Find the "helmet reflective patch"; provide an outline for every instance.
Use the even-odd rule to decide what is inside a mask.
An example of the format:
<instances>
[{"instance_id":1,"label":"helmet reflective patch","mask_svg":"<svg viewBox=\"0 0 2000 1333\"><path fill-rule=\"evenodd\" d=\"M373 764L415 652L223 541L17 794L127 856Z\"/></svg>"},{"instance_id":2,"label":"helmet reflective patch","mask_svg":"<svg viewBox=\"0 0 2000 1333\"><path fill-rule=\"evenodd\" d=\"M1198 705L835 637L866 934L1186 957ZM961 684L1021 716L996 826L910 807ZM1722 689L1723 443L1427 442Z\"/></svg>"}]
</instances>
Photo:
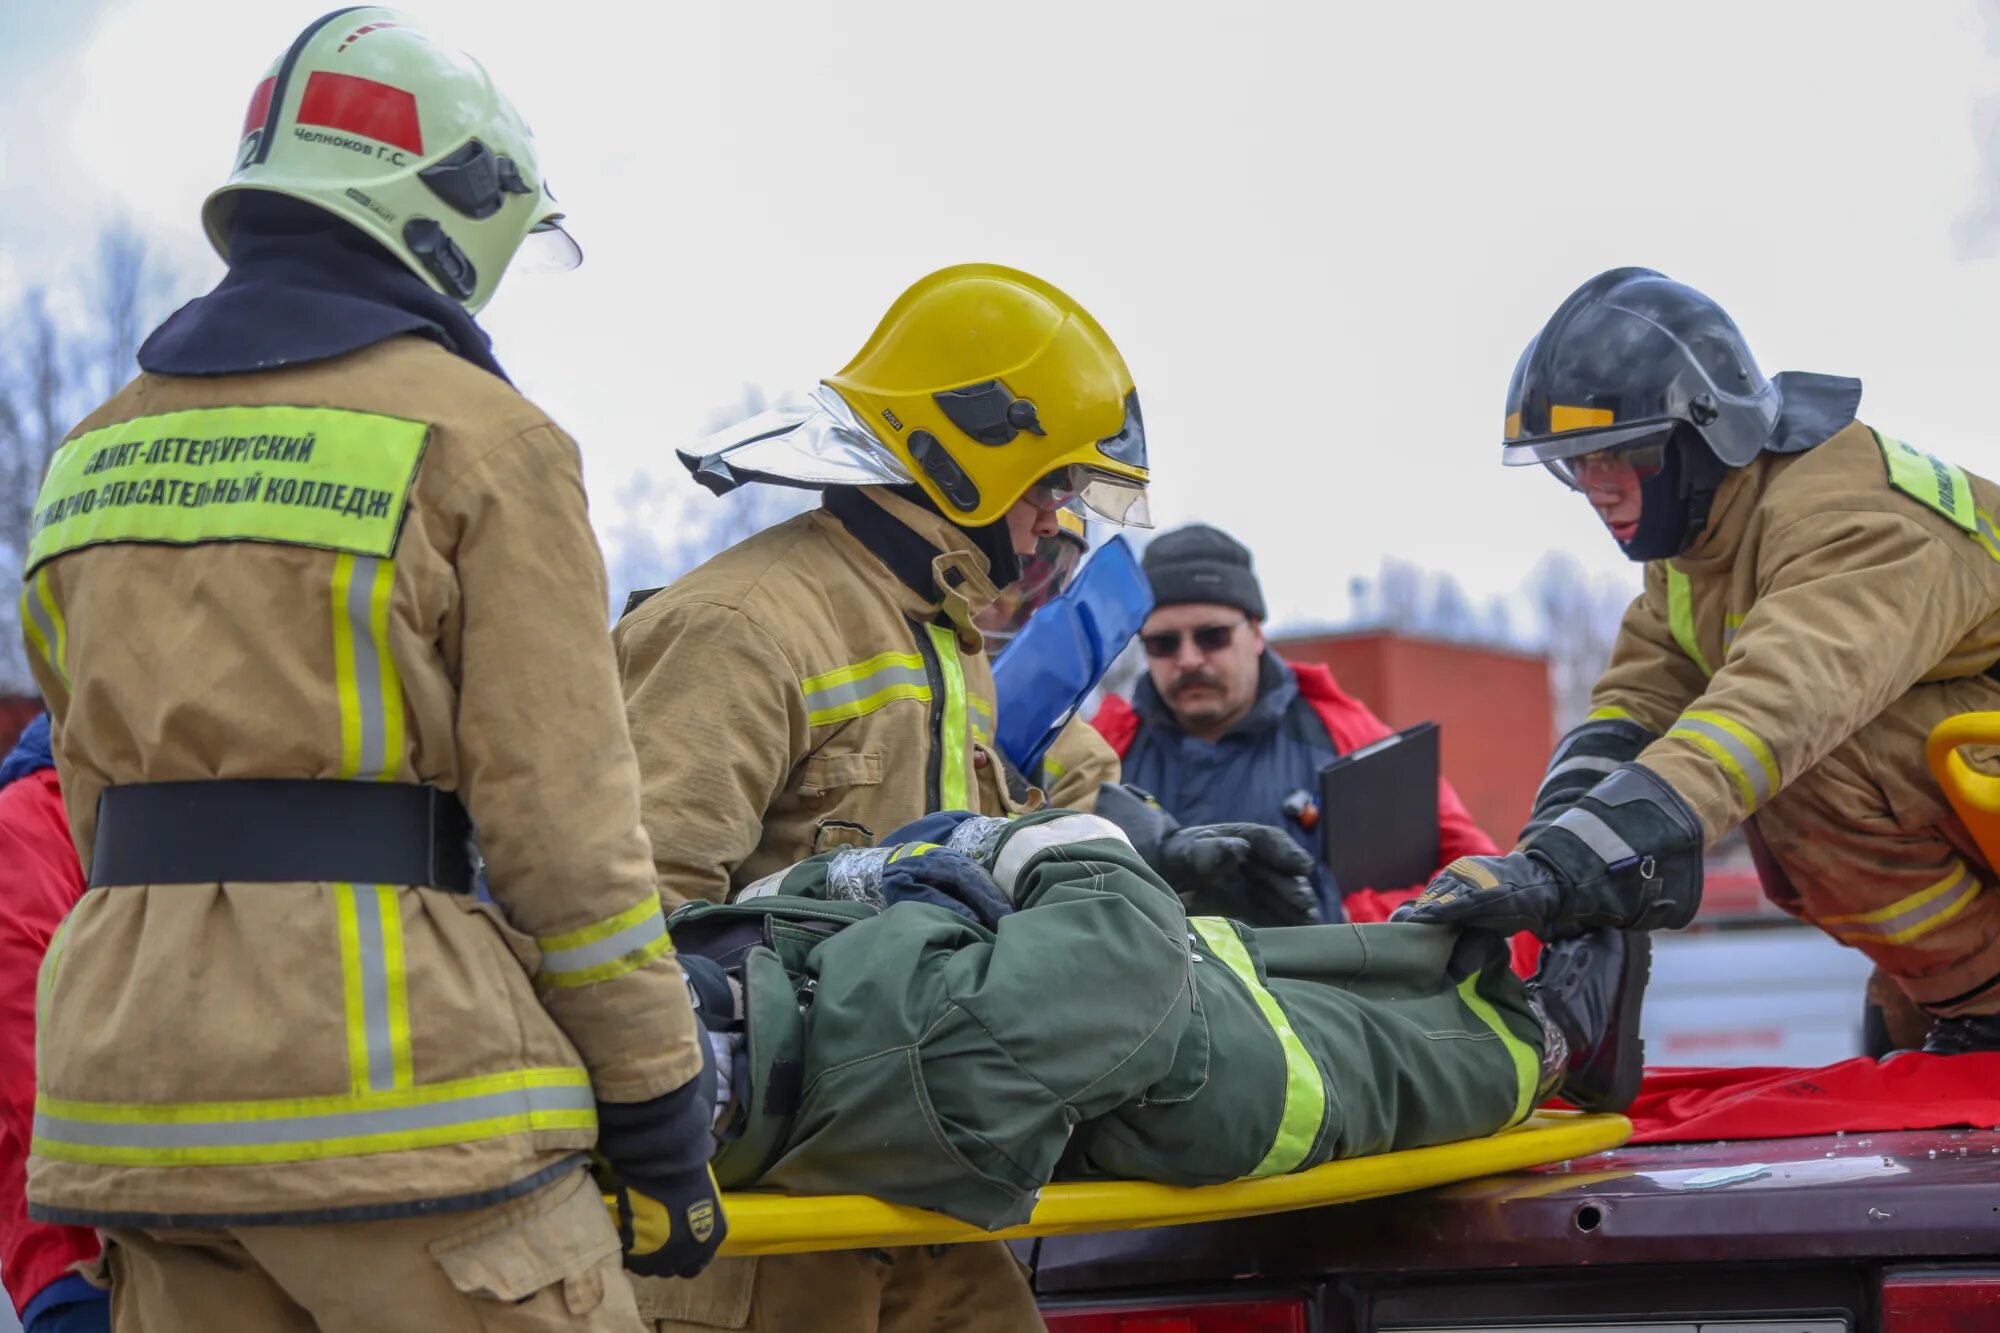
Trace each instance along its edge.
<instances>
[{"instance_id":1,"label":"helmet reflective patch","mask_svg":"<svg viewBox=\"0 0 2000 1333\"><path fill-rule=\"evenodd\" d=\"M1614 424L1615 416L1612 410L1552 404L1549 409L1550 433L1561 433L1570 431L1600 428Z\"/></svg>"},{"instance_id":2,"label":"helmet reflective patch","mask_svg":"<svg viewBox=\"0 0 2000 1333\"><path fill-rule=\"evenodd\" d=\"M271 76L261 81L254 90L247 109L241 133L246 136L261 128L267 116L277 77Z\"/></svg>"},{"instance_id":3,"label":"helmet reflective patch","mask_svg":"<svg viewBox=\"0 0 2000 1333\"><path fill-rule=\"evenodd\" d=\"M312 125L362 136L420 156L424 151L416 100L413 93L368 79L321 70L311 72L296 118L299 125Z\"/></svg>"}]
</instances>

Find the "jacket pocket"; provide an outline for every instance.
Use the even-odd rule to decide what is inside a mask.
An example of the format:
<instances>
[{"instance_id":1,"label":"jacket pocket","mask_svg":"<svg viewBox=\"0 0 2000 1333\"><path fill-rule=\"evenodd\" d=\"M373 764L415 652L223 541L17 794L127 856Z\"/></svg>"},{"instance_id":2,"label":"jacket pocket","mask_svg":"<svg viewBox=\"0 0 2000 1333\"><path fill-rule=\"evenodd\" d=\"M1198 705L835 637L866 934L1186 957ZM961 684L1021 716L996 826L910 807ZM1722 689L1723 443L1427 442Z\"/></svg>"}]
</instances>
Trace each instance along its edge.
<instances>
[{"instance_id":1,"label":"jacket pocket","mask_svg":"<svg viewBox=\"0 0 2000 1333\"><path fill-rule=\"evenodd\" d=\"M820 798L841 789L881 785L884 772L884 754L878 750L834 753L819 752L807 759L802 766L797 791L800 796L809 800Z\"/></svg>"},{"instance_id":2,"label":"jacket pocket","mask_svg":"<svg viewBox=\"0 0 2000 1333\"><path fill-rule=\"evenodd\" d=\"M632 1281L641 1318L656 1322L657 1333L680 1333L684 1329L744 1329L749 1323L758 1262L756 1257L718 1258L694 1279L633 1277Z\"/></svg>"},{"instance_id":3,"label":"jacket pocket","mask_svg":"<svg viewBox=\"0 0 2000 1333\"><path fill-rule=\"evenodd\" d=\"M549 1306L552 1328L564 1326L561 1316L583 1317L603 1306L608 1292L624 1303L632 1299L619 1274L620 1250L616 1229L602 1200L586 1173L579 1169L564 1179L510 1203L465 1230L431 1241L428 1250L457 1290L472 1299L521 1305L538 1298Z\"/></svg>"}]
</instances>

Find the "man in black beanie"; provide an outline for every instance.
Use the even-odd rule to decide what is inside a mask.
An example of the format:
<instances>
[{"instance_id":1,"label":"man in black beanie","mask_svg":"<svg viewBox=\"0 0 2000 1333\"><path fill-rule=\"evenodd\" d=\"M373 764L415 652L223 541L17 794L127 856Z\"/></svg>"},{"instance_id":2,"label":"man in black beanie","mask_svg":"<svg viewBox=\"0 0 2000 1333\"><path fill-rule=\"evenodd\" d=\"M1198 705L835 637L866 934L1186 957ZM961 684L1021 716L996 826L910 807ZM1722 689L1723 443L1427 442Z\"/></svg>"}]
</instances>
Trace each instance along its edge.
<instances>
[{"instance_id":1,"label":"man in black beanie","mask_svg":"<svg viewBox=\"0 0 2000 1333\"><path fill-rule=\"evenodd\" d=\"M1188 825L1235 821L1281 825L1314 857L1313 883L1323 921L1346 920L1340 893L1366 888L1390 891L1422 886L1332 885L1323 865L1317 820L1293 794L1316 800L1319 768L1335 757L1392 733L1363 703L1342 691L1326 666L1285 662L1267 647L1261 628L1267 610L1248 549L1227 534L1207 525L1193 525L1162 535L1149 545L1142 559L1156 602L1140 636L1150 668L1130 702L1109 696L1092 722L1122 758L1124 781L1150 792L1171 815ZM1494 845L1473 823L1448 783L1440 783L1440 866L1464 855L1489 855Z\"/></svg>"}]
</instances>

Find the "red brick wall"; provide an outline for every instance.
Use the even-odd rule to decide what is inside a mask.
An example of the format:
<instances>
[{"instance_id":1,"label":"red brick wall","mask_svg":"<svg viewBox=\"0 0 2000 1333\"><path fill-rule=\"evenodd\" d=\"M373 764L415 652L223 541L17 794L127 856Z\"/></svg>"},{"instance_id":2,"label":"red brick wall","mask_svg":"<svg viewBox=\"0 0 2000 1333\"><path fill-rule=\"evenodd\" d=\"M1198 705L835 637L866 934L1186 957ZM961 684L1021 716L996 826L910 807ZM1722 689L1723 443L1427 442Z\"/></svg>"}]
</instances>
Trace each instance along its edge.
<instances>
[{"instance_id":1,"label":"red brick wall","mask_svg":"<svg viewBox=\"0 0 2000 1333\"><path fill-rule=\"evenodd\" d=\"M41 709L40 700L0 695L0 756L12 748L20 733Z\"/></svg>"},{"instance_id":2,"label":"red brick wall","mask_svg":"<svg viewBox=\"0 0 2000 1333\"><path fill-rule=\"evenodd\" d=\"M1343 687L1398 730L1426 720L1439 724L1442 767L1475 820L1505 850L1527 817L1551 747L1553 724L1546 660L1536 655L1373 632L1271 640L1283 658L1327 664Z\"/></svg>"}]
</instances>

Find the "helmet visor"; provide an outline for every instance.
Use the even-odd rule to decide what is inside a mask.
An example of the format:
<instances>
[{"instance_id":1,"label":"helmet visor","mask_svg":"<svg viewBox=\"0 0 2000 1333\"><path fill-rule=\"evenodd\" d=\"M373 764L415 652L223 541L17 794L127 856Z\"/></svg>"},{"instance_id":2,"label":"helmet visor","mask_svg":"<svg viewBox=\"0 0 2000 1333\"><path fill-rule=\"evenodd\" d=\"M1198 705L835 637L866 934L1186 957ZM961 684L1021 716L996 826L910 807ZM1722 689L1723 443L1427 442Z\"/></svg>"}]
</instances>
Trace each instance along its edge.
<instances>
[{"instance_id":1,"label":"helmet visor","mask_svg":"<svg viewBox=\"0 0 2000 1333\"><path fill-rule=\"evenodd\" d=\"M1076 499L1104 520L1120 526L1151 529L1152 525L1145 484L1132 479L1104 472L1082 465L1074 465L1066 470L1070 477L1070 487Z\"/></svg>"},{"instance_id":2,"label":"helmet visor","mask_svg":"<svg viewBox=\"0 0 2000 1333\"><path fill-rule=\"evenodd\" d=\"M1617 490L1629 484L1641 485L1659 475L1664 468L1672 431L1545 462L1547 469L1574 491Z\"/></svg>"},{"instance_id":3,"label":"helmet visor","mask_svg":"<svg viewBox=\"0 0 2000 1333\"><path fill-rule=\"evenodd\" d=\"M1654 418L1646 420L1592 429L1566 431L1503 442L1503 464L1507 466L1550 464L1584 455L1655 442L1664 444L1678 423L1672 418Z\"/></svg>"},{"instance_id":4,"label":"helmet visor","mask_svg":"<svg viewBox=\"0 0 2000 1333\"><path fill-rule=\"evenodd\" d=\"M563 225L563 215L553 215L536 224L518 250L510 271L535 273L566 272L579 267L583 259L581 248Z\"/></svg>"}]
</instances>

